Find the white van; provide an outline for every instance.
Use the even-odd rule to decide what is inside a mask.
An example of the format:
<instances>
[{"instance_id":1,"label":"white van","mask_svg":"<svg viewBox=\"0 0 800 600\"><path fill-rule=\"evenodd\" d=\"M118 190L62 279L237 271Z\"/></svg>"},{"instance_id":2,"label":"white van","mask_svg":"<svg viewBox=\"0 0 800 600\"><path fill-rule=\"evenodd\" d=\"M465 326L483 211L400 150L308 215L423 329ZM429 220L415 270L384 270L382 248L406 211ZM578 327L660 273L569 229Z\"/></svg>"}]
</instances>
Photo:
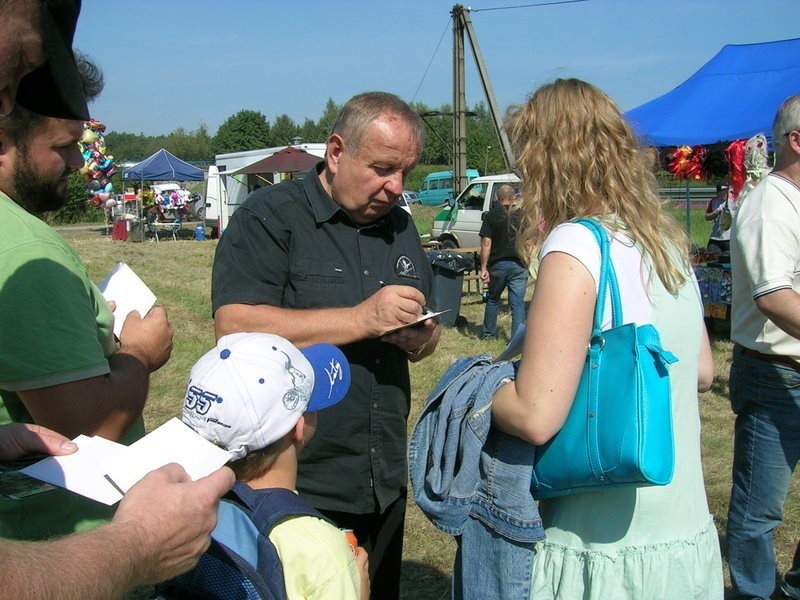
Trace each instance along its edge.
<instances>
[{"instance_id":1,"label":"white van","mask_svg":"<svg viewBox=\"0 0 800 600\"><path fill-rule=\"evenodd\" d=\"M431 238L440 242L443 249L478 247L480 243L479 231L481 226L484 214L489 211L496 202L497 192L502 185L507 184L512 185L518 193L521 179L512 173L498 175L478 177L472 180L455 201L440 211L434 219L431 234Z\"/></svg>"},{"instance_id":2,"label":"white van","mask_svg":"<svg viewBox=\"0 0 800 600\"><path fill-rule=\"evenodd\" d=\"M216 237L222 234L227 225L230 214L229 203L225 178L220 174L217 165L210 165L208 170L205 195L205 209L204 214L206 227L212 227L212 237Z\"/></svg>"}]
</instances>

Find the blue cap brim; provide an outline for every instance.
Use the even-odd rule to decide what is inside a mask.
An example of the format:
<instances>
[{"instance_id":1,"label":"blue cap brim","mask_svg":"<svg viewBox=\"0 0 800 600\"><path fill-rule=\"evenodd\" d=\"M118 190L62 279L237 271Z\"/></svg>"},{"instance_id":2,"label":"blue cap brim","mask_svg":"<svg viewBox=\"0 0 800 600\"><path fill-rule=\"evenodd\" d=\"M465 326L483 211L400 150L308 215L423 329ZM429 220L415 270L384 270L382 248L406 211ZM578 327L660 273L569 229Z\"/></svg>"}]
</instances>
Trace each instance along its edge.
<instances>
[{"instance_id":1,"label":"blue cap brim","mask_svg":"<svg viewBox=\"0 0 800 600\"><path fill-rule=\"evenodd\" d=\"M349 363L339 348L329 344L317 344L300 350L312 366L315 376L315 382L306 411L313 411L320 410L336 404L345 396L350 386L351 376Z\"/></svg>"}]
</instances>

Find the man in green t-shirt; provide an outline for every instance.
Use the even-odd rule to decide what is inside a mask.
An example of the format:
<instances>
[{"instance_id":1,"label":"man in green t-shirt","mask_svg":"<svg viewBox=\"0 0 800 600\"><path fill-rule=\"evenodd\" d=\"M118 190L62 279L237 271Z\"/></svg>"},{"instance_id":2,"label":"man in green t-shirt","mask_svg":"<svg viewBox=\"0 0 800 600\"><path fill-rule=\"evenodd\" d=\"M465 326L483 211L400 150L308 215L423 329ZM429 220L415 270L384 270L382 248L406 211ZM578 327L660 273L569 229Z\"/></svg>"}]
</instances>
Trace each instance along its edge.
<instances>
[{"instance_id":1,"label":"man in green t-shirt","mask_svg":"<svg viewBox=\"0 0 800 600\"><path fill-rule=\"evenodd\" d=\"M233 483L233 473L226 466L205 478L193 482L179 465L170 464L151 473L130 489L111 523L88 532L62 537L54 541L42 542L0 540L0 589L5 597L102 599L121 596L133 586L163 580L190 568L209 542L209 534L215 525L218 499ZM37 81L35 87L46 102L38 101L38 113L83 118L86 102L80 89L65 102L59 90L78 74L75 65L61 63L56 71L50 70L50 82L34 71L48 68L45 63L50 56L71 57L71 40L81 0L0 0L0 116L7 116L15 105L17 89L26 87L24 78L30 73ZM76 445L57 433L29 424L0 425L0 461L16 460L32 453L67 454L76 451ZM27 325L20 322L18 336L27 335Z\"/></svg>"},{"instance_id":2,"label":"man in green t-shirt","mask_svg":"<svg viewBox=\"0 0 800 600\"><path fill-rule=\"evenodd\" d=\"M82 433L130 443L143 434L142 411L147 395L149 374L162 366L171 354L172 332L164 310L156 307L143 317L133 312L125 321L119 341L114 339L112 311L88 276L85 266L66 241L37 217L42 213L63 207L67 197L68 172L85 164L77 144L83 133L83 121L39 116L17 104L9 114L0 118L0 337L4 346L0 358L0 423L33 422L72 438ZM110 517L110 508L60 490L14 499L0 498L0 538L41 539L94 526ZM92 87L84 78L84 90Z\"/></svg>"}]
</instances>

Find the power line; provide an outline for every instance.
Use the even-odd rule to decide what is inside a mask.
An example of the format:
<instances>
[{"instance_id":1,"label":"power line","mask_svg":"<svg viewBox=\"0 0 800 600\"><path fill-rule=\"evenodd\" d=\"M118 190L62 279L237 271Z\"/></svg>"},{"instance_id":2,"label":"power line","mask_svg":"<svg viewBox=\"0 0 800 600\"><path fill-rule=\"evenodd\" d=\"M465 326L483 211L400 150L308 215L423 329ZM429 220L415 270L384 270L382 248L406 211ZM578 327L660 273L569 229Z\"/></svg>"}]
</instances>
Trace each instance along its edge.
<instances>
[{"instance_id":1,"label":"power line","mask_svg":"<svg viewBox=\"0 0 800 600\"><path fill-rule=\"evenodd\" d=\"M585 2L590 0L556 0L551 2L534 3L530 4L507 6L503 7L481 8L483 9L475 8L467 8L471 12L479 12L514 9L522 8L537 7Z\"/></svg>"},{"instance_id":2,"label":"power line","mask_svg":"<svg viewBox=\"0 0 800 600\"><path fill-rule=\"evenodd\" d=\"M549 2L543 2L520 5L515 5L502 7L482 8L466 8L471 12L479 12L514 9L567 4L585 2L590 0L554 0ZM450 19L448 19L441 36L426 68L419 84L412 98L411 103L415 101L441 45L445 35L450 27Z\"/></svg>"},{"instance_id":3,"label":"power line","mask_svg":"<svg viewBox=\"0 0 800 600\"><path fill-rule=\"evenodd\" d=\"M444 29L439 41L427 66L424 72L421 80L412 98L411 103L414 102L426 77L431 65L434 60L445 35L450 27L450 18L444 28Z\"/></svg>"}]
</instances>

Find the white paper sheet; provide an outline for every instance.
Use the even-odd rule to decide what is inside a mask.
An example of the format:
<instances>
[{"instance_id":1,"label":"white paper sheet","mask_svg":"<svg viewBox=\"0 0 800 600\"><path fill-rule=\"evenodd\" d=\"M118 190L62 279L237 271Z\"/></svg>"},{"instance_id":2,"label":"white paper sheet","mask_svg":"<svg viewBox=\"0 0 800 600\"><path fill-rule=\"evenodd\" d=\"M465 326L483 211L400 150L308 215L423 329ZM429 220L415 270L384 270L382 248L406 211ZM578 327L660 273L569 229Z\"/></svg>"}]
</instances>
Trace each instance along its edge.
<instances>
[{"instance_id":1,"label":"white paper sheet","mask_svg":"<svg viewBox=\"0 0 800 600\"><path fill-rule=\"evenodd\" d=\"M410 323L396 327L385 332L385 334L391 333L407 327L411 327L415 326L428 319L434 318L449 311L453 309L446 309L438 312L433 311L429 311L422 314L414 321Z\"/></svg>"},{"instance_id":2,"label":"white paper sheet","mask_svg":"<svg viewBox=\"0 0 800 600\"><path fill-rule=\"evenodd\" d=\"M74 439L79 448L74 454L46 458L21 470L27 475L111 506L123 498L123 494L149 472L171 462L177 463L184 467L192 480L206 476L225 464L230 458L228 452L210 443L175 417L129 447L97 436L91 437L81 435Z\"/></svg>"},{"instance_id":3,"label":"white paper sheet","mask_svg":"<svg viewBox=\"0 0 800 600\"><path fill-rule=\"evenodd\" d=\"M107 505L112 505L121 500L122 495L111 483L106 480L98 466L108 459L118 459L128 448L124 445L97 436L91 437L81 435L73 439L79 448L75 453L63 456L48 457L21 470L25 474L56 486L61 487Z\"/></svg>"},{"instance_id":4,"label":"white paper sheet","mask_svg":"<svg viewBox=\"0 0 800 600\"><path fill-rule=\"evenodd\" d=\"M187 472L193 481L209 474L225 464L230 458L229 453L206 440L178 419L172 418L146 436L127 447L125 453L104 464L104 472L123 492L127 492L130 488L149 472L171 462L179 463Z\"/></svg>"},{"instance_id":5,"label":"white paper sheet","mask_svg":"<svg viewBox=\"0 0 800 600\"><path fill-rule=\"evenodd\" d=\"M127 264L121 262L116 265L105 279L97 285L106 300L116 302L114 329L114 334L119 338L122 327L127 316L132 310L137 310L143 318L156 302L156 296Z\"/></svg>"}]
</instances>

